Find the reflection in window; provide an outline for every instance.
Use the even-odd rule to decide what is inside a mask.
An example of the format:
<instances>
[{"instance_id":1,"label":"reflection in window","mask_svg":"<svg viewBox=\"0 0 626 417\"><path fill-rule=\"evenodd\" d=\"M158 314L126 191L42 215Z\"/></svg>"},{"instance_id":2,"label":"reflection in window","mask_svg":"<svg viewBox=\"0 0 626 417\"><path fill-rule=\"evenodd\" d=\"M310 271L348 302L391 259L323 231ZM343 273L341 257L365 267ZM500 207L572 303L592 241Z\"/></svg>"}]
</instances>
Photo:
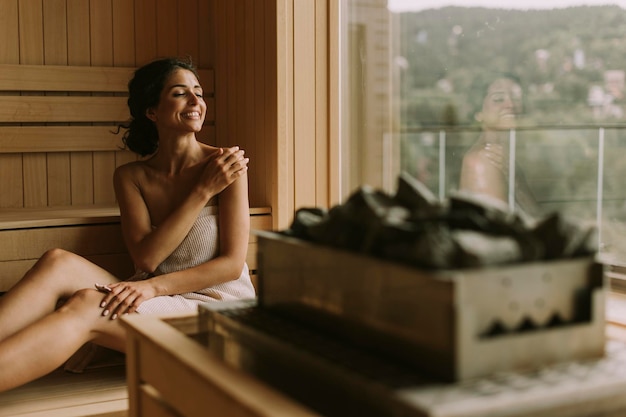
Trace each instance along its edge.
<instances>
[{"instance_id":1,"label":"reflection in window","mask_svg":"<svg viewBox=\"0 0 626 417\"><path fill-rule=\"evenodd\" d=\"M598 222L602 253L626 262L626 187L622 186L626 170L626 88L626 10L616 4L597 5L594 0L563 2L563 8L540 9L542 3L529 0L516 2L515 9L502 9L502 1L478 0L455 1L351 0L345 3L342 37L347 52L342 71L344 102L342 189L345 195L362 183L393 191L398 173L403 170L412 174L443 199L451 190L468 189L493 195L516 209L538 214L559 210L590 222Z\"/></svg>"}]
</instances>

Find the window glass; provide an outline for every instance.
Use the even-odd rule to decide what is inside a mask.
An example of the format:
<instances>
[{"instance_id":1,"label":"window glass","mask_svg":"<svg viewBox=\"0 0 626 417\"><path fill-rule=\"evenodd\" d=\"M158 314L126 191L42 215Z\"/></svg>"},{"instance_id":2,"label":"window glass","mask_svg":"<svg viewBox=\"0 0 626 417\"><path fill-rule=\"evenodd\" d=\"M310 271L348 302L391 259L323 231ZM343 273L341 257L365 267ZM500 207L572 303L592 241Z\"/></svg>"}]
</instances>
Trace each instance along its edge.
<instances>
[{"instance_id":1,"label":"window glass","mask_svg":"<svg viewBox=\"0 0 626 417\"><path fill-rule=\"evenodd\" d=\"M342 138L342 187L344 198L362 183L394 192L398 174L403 170L418 178L443 200L452 190L467 190L488 194L504 201L513 210L522 210L539 216L556 210L597 225L602 253L618 262L626 262L626 186L626 52L626 2L603 0L522 0L510 3L499 0L348 0L343 7L342 44L346 51L342 68L343 123Z\"/></svg>"}]
</instances>

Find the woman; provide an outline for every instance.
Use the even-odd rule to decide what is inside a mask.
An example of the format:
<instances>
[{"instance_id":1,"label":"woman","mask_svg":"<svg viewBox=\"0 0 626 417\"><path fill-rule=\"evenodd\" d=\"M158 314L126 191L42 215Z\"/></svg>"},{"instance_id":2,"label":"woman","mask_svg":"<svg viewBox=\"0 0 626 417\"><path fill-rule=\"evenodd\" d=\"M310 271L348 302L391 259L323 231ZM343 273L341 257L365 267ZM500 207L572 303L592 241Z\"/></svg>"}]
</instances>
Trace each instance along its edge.
<instances>
[{"instance_id":1,"label":"woman","mask_svg":"<svg viewBox=\"0 0 626 417\"><path fill-rule=\"evenodd\" d=\"M217 148L200 143L195 139L204 121L206 107L196 72L190 64L174 59L162 59L138 69L129 84L129 104L131 120L123 139L128 148L148 158L119 167L114 174L114 186L120 208L123 237L139 273L130 279L122 281L81 257L60 249L47 251L16 285L0 299L0 392L12 388L44 375L61 365L87 341L119 351L125 350L125 331L117 317L131 313L161 313L175 311L196 311L197 304L205 301L254 297L254 292L245 262L249 230L249 212L247 192L247 159L239 148Z\"/></svg>"},{"instance_id":2,"label":"woman","mask_svg":"<svg viewBox=\"0 0 626 417\"><path fill-rule=\"evenodd\" d=\"M482 99L479 111L475 113L474 118L480 123L482 130L479 138L463 157L460 179L460 189L484 195L508 203L509 185L509 132L517 127L518 118L523 109L522 102L522 89L518 81L512 76L503 75L494 79L481 94ZM515 209L533 215L538 214L539 208L523 177L523 173L517 169L515 180Z\"/></svg>"}]
</instances>

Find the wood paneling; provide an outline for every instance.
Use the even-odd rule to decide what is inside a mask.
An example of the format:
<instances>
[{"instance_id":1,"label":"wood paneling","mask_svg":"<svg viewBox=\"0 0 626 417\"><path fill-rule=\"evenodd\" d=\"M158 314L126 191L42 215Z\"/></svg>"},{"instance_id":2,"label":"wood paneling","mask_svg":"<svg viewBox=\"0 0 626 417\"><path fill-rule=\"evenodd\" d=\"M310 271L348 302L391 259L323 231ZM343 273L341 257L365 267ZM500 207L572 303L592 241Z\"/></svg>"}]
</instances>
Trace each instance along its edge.
<instances>
[{"instance_id":1,"label":"wood paneling","mask_svg":"<svg viewBox=\"0 0 626 417\"><path fill-rule=\"evenodd\" d=\"M288 227L296 209L305 206L329 206L331 199L329 156L332 148L329 139L330 120L329 115L329 32L330 2L321 0L243 0L239 1L215 0L216 66L217 93L216 98L217 125L216 139L220 145L232 143L241 145L251 156L249 171L251 204L270 205L274 208L274 227L280 229Z\"/></svg>"},{"instance_id":2,"label":"wood paneling","mask_svg":"<svg viewBox=\"0 0 626 417\"><path fill-rule=\"evenodd\" d=\"M239 145L250 158L249 171L250 202L252 206L274 205L273 199L279 195L274 188L277 182L291 174L283 170L285 177L280 178L276 173L276 144L277 140L275 79L277 75L276 48L276 8L274 0L236 1L214 0L216 93L216 121L216 141L221 146ZM283 189L284 195L290 195L291 191Z\"/></svg>"},{"instance_id":3,"label":"wood paneling","mask_svg":"<svg viewBox=\"0 0 626 417\"><path fill-rule=\"evenodd\" d=\"M5 92L0 103L0 156L5 162L0 168L0 174L15 186L0 196L0 207L39 207L96 204L115 204L112 180L114 169L122 163L136 159L126 151L122 151L121 134L115 134L117 124L125 122L129 117L126 102L126 88L134 68L60 66L56 65L24 65L0 64L0 71L7 76L0 83L0 89ZM199 70L200 78L206 80L205 87L207 106L207 128L203 135L210 138L214 131L213 70ZM19 154L19 158L10 158L8 154ZM77 80L73 85L67 79Z\"/></svg>"},{"instance_id":4,"label":"wood paneling","mask_svg":"<svg viewBox=\"0 0 626 417\"><path fill-rule=\"evenodd\" d=\"M135 158L118 149L119 137L103 133L115 121L126 120L128 116L124 94L134 67L163 56L188 56L201 67L214 62L213 1L182 0L0 0L0 65L13 64L3 68L0 89L3 99L0 103L0 170L3 180L0 186L0 208L40 207L75 204L115 204L111 178L114 168ZM214 118L210 117L208 125L199 136L200 141L215 144ZM100 67L111 79L94 78L95 67ZM213 73L200 77L212 83ZM208 96L209 108L214 106L213 98Z\"/></svg>"},{"instance_id":5,"label":"wood paneling","mask_svg":"<svg viewBox=\"0 0 626 417\"><path fill-rule=\"evenodd\" d=\"M317 174L310 175L315 172L316 159L316 119L317 115L315 111L316 83L316 55L315 20L307 17L315 16L316 4L315 0L294 1L294 24L298 24L298 30L294 30L294 52L293 61L294 71L294 142L294 166L298 169L294 169L294 199L296 208L303 206L316 206L316 193L311 191L316 189ZM307 107L314 111L296 111Z\"/></svg>"},{"instance_id":6,"label":"wood paneling","mask_svg":"<svg viewBox=\"0 0 626 417\"><path fill-rule=\"evenodd\" d=\"M36 149L42 152L52 153L99 151L117 151L122 147L121 136L113 134L110 126L4 126L0 126L0 148L3 154L29 152Z\"/></svg>"},{"instance_id":7,"label":"wood paneling","mask_svg":"<svg viewBox=\"0 0 626 417\"><path fill-rule=\"evenodd\" d=\"M81 122L105 122L122 121L128 119L128 111L126 107L126 97L100 97L96 98L89 96L26 96L12 97L4 96L0 105L0 122L14 123L19 122L42 122L42 114L46 115L47 122L66 122L70 121Z\"/></svg>"},{"instance_id":8,"label":"wood paneling","mask_svg":"<svg viewBox=\"0 0 626 417\"><path fill-rule=\"evenodd\" d=\"M0 80L0 91L30 91L85 92L125 92L127 82L132 76L134 68L130 67L117 68L90 66L83 67L77 66L49 65L13 65L0 63L2 67L2 76Z\"/></svg>"},{"instance_id":9,"label":"wood paneling","mask_svg":"<svg viewBox=\"0 0 626 417\"><path fill-rule=\"evenodd\" d=\"M18 0L0 0L0 9L3 13L0 13L0 37L3 41L0 44L0 62L18 64L19 60L18 7Z\"/></svg>"},{"instance_id":10,"label":"wood paneling","mask_svg":"<svg viewBox=\"0 0 626 417\"><path fill-rule=\"evenodd\" d=\"M28 207L105 202L113 198L106 177L123 161L133 160L126 154L110 147L115 141L110 139L89 150L95 131L86 134L84 142L68 136L67 149L62 148L60 124L79 123L92 126L111 121L110 107L120 106L123 99L110 86L128 82L128 69L166 55L189 56L199 68L218 68L215 103L210 97L210 106L215 106L220 123L214 126L211 122L198 136L204 142L223 146L240 145L251 159L249 170L250 202L252 206L269 206L285 196L291 201L294 193L293 174L293 142L287 143L283 156L287 171L278 163L277 66L277 42L285 42L279 47L289 46L290 39L277 39L278 20L287 6L288 21L293 22L293 0L98 0L0 0L0 64L20 65L13 69L7 67L0 82L0 92L21 83L20 95L34 94L39 97L30 102L39 109L50 98L67 101L49 121L55 124L48 147L35 148L40 144L32 125L36 117L24 109L23 99L13 95L0 105L0 129L10 128L0 143L0 163L3 179L0 189L0 207ZM101 83L91 79L91 73L78 70L83 67L123 67L112 79ZM319 126L314 126L313 134L303 129L299 161L306 161L305 154L310 156L309 136L318 134ZM319 188L319 174L313 181L308 169L300 170L301 186ZM48 79L43 81L41 71L57 74L58 85L53 89ZM73 173L86 172L79 181L91 180L92 184L71 184ZM84 104L94 92L105 93L95 104ZM319 110L307 103L301 115L314 114ZM304 60L300 65L306 70L301 75L306 81L312 78ZM314 86L303 86L301 91L310 96L308 87L324 89L316 80ZM22 123L29 124L23 133L16 133ZM293 69L289 69L285 83L293 79ZM308 40L307 48L319 46L318 39L313 44ZM302 50L309 64L311 51ZM309 10L315 2L311 0L303 4ZM325 151L315 148L315 156ZM291 107L293 102L284 102Z\"/></svg>"}]
</instances>

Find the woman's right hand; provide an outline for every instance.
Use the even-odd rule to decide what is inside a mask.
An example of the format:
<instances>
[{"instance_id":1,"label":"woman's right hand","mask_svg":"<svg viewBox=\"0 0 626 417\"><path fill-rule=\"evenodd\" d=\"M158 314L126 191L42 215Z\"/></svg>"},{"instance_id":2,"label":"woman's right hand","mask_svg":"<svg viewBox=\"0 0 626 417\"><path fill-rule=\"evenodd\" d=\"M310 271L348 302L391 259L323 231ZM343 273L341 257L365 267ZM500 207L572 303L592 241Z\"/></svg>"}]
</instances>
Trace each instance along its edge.
<instances>
[{"instance_id":1,"label":"woman's right hand","mask_svg":"<svg viewBox=\"0 0 626 417\"><path fill-rule=\"evenodd\" d=\"M214 154L207 158L204 170L198 182L197 186L200 191L206 193L209 199L218 194L240 177L247 172L248 166L249 158L244 158L244 151L235 146L230 148L219 148Z\"/></svg>"}]
</instances>

